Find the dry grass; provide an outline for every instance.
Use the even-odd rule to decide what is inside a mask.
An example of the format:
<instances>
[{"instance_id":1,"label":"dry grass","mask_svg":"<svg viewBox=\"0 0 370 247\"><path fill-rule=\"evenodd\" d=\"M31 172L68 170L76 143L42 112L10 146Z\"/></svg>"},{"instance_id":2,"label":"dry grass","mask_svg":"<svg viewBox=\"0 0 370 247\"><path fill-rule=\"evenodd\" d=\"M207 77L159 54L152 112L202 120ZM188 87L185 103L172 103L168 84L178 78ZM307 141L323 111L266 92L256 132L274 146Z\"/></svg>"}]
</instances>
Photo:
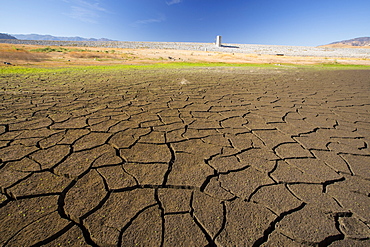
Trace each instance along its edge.
<instances>
[{"instance_id":1,"label":"dry grass","mask_svg":"<svg viewBox=\"0 0 370 247\"><path fill-rule=\"evenodd\" d=\"M1 45L0 46L0 61L9 62L23 62L21 61L28 62L39 62L44 61L50 57L45 54L39 53L32 53L25 49L20 47L3 44Z\"/></svg>"},{"instance_id":2,"label":"dry grass","mask_svg":"<svg viewBox=\"0 0 370 247\"><path fill-rule=\"evenodd\" d=\"M34 54L27 52L1 52L0 55L0 60L2 60L5 62L10 61L14 62L15 61L20 62L18 61L33 62L39 62L44 61L47 57L47 55L43 54Z\"/></svg>"},{"instance_id":3,"label":"dry grass","mask_svg":"<svg viewBox=\"0 0 370 247\"><path fill-rule=\"evenodd\" d=\"M363 49L370 49L370 45L366 46L356 46L350 45L339 43L337 44L333 44L318 46L323 48L327 47L328 48L346 48Z\"/></svg>"},{"instance_id":4,"label":"dry grass","mask_svg":"<svg viewBox=\"0 0 370 247\"><path fill-rule=\"evenodd\" d=\"M30 45L22 45L0 44L0 66L4 66L2 62L9 62L16 65L45 66L49 67L53 66L60 67L84 65L103 65L126 64L151 64L160 63L191 62L212 63L216 62L227 63L237 63L282 64L341 64L370 65L370 59L350 58L301 57L278 56L268 55L247 54L237 53L227 53L203 51L190 51L178 50L156 49L126 49L116 48L113 50L100 47L63 47L57 46L53 47Z\"/></svg>"},{"instance_id":5,"label":"dry grass","mask_svg":"<svg viewBox=\"0 0 370 247\"><path fill-rule=\"evenodd\" d=\"M89 58L91 59L102 58L109 59L107 58L113 59L117 59L119 58L115 55L108 54L95 52L71 52L67 54L72 58L84 58L84 59Z\"/></svg>"}]
</instances>

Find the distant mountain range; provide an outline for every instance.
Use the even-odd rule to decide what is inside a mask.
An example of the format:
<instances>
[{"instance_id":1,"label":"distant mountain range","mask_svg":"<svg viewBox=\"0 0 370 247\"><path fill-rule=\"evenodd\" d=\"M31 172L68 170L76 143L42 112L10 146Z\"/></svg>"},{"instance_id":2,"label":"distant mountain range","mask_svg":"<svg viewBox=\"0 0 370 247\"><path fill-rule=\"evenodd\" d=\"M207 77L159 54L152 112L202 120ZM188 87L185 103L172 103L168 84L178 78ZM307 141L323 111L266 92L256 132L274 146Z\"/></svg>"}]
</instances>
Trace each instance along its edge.
<instances>
[{"instance_id":1,"label":"distant mountain range","mask_svg":"<svg viewBox=\"0 0 370 247\"><path fill-rule=\"evenodd\" d=\"M17 39L15 37L8 34L2 33L0 33L0 39Z\"/></svg>"},{"instance_id":2,"label":"distant mountain range","mask_svg":"<svg viewBox=\"0 0 370 247\"><path fill-rule=\"evenodd\" d=\"M62 41L114 41L106 38L98 38L100 39L92 38L84 38L76 36L77 37L59 37L50 35L30 34L14 34L10 35L8 34L0 33L0 39L11 39L30 40L43 40Z\"/></svg>"},{"instance_id":3,"label":"distant mountain range","mask_svg":"<svg viewBox=\"0 0 370 247\"><path fill-rule=\"evenodd\" d=\"M10 35L5 33L0 33L0 39L9 39L32 40L39 40L62 41L114 41L114 40L103 38L95 39L97 38L83 38L78 36L74 37L61 37L49 35L31 34L14 34ZM351 47L366 48L370 48L370 37L358 37L360 38L355 38L353 39L334 42L326 45L322 45L321 47Z\"/></svg>"},{"instance_id":4,"label":"distant mountain range","mask_svg":"<svg viewBox=\"0 0 370 247\"><path fill-rule=\"evenodd\" d=\"M370 48L370 37L358 37L360 38L356 38L348 40L339 41L331 43L327 45L323 45L326 47L363 47Z\"/></svg>"}]
</instances>

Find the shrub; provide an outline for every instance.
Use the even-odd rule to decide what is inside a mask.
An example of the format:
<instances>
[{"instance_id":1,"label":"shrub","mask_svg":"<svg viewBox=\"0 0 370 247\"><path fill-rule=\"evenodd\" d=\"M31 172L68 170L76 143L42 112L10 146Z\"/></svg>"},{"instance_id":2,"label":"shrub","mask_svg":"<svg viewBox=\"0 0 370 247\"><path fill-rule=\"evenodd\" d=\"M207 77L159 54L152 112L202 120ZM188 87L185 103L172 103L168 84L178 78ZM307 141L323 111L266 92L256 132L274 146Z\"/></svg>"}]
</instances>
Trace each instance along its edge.
<instances>
[{"instance_id":1,"label":"shrub","mask_svg":"<svg viewBox=\"0 0 370 247\"><path fill-rule=\"evenodd\" d=\"M42 52L46 53L55 52L64 52L68 50L65 48L60 47L56 48L46 47L44 48L40 48L31 50L31 52Z\"/></svg>"},{"instance_id":2,"label":"shrub","mask_svg":"<svg viewBox=\"0 0 370 247\"><path fill-rule=\"evenodd\" d=\"M41 48L30 50L32 52L41 52L45 53L56 52L81 52L88 51L85 49L76 49L78 48L69 49L61 47L52 48L50 47L44 47L46 48Z\"/></svg>"}]
</instances>

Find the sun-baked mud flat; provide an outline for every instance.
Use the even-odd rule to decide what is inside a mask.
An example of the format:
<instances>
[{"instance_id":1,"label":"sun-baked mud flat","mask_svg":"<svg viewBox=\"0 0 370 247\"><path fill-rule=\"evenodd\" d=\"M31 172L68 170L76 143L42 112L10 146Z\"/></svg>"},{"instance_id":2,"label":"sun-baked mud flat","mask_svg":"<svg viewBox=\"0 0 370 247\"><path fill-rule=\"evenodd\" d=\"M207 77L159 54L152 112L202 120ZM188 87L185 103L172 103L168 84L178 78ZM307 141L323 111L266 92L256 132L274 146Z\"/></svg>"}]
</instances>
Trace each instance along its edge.
<instances>
[{"instance_id":1,"label":"sun-baked mud flat","mask_svg":"<svg viewBox=\"0 0 370 247\"><path fill-rule=\"evenodd\" d=\"M84 70L71 72L12 74L0 76L1 99L0 112L0 245L5 246L253 246L369 246L370 200L370 153L369 149L370 127L370 70L361 71L254 68L201 68L95 71Z\"/></svg>"}]
</instances>

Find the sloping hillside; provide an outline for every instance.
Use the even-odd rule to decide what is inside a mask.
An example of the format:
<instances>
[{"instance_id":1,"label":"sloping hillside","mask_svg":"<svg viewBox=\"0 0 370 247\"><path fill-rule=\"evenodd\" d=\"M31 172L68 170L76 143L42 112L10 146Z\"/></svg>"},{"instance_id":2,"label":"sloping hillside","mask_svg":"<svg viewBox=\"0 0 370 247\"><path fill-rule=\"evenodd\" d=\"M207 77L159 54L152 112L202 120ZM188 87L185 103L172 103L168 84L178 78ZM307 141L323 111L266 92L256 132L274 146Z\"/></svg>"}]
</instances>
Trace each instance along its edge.
<instances>
[{"instance_id":1,"label":"sloping hillside","mask_svg":"<svg viewBox=\"0 0 370 247\"><path fill-rule=\"evenodd\" d=\"M17 38L8 34L4 33L0 33L0 39L17 39Z\"/></svg>"},{"instance_id":2,"label":"sloping hillside","mask_svg":"<svg viewBox=\"0 0 370 247\"><path fill-rule=\"evenodd\" d=\"M356 38L348 40L339 41L331 43L327 45L323 45L322 47L338 47L347 48L345 47L354 48L370 48L370 37L358 37L360 38Z\"/></svg>"}]
</instances>

